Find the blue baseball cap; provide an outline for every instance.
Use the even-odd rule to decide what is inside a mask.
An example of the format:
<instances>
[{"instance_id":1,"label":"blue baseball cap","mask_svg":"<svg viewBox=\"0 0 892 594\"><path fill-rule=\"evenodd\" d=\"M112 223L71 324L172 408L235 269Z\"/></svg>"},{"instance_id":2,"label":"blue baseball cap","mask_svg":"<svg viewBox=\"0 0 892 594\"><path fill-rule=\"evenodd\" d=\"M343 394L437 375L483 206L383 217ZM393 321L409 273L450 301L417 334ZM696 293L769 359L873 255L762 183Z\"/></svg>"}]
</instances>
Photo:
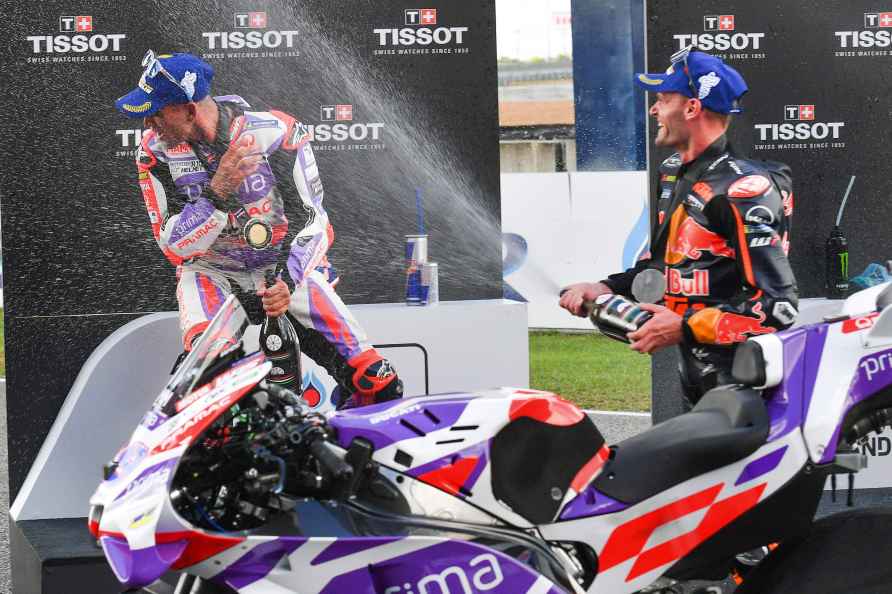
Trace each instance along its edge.
<instances>
[{"instance_id":1,"label":"blue baseball cap","mask_svg":"<svg viewBox=\"0 0 892 594\"><path fill-rule=\"evenodd\" d=\"M693 98L698 98L706 109L723 114L735 114L744 111L739 103L740 98L748 91L748 87L742 76L733 68L725 63L720 58L698 51L693 51L693 47L688 47L674 54L671 59L671 64L665 73L638 73L634 79L638 85L651 92L674 92Z\"/></svg>"},{"instance_id":2,"label":"blue baseball cap","mask_svg":"<svg viewBox=\"0 0 892 594\"><path fill-rule=\"evenodd\" d=\"M144 69L136 88L116 101L115 106L120 112L129 117L140 118L151 116L167 105L199 101L209 94L214 71L210 65L193 55L185 53L157 55L150 49L144 57L142 63Z\"/></svg>"}]
</instances>

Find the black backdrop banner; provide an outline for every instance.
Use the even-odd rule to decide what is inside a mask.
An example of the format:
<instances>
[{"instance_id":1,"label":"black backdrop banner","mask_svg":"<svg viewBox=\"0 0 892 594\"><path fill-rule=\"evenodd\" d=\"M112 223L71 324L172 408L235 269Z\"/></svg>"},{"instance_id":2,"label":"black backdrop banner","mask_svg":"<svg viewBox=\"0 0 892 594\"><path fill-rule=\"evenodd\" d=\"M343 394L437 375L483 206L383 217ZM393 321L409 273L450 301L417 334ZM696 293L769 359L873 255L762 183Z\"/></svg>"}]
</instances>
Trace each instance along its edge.
<instances>
[{"instance_id":1,"label":"black backdrop banner","mask_svg":"<svg viewBox=\"0 0 892 594\"><path fill-rule=\"evenodd\" d=\"M647 71L659 72L668 68L670 54L690 44L722 58L741 72L751 89L742 102L746 112L734 118L728 135L736 149L752 158L775 160L790 164L794 175L795 207L790 257L802 297L824 296L824 248L851 176L856 179L840 225L849 242L849 276L857 275L871 262L884 262L892 257L892 237L889 233L887 197L892 191L887 131L892 113L892 100L888 79L892 64L892 12L881 12L873 0L849 0L845 2L794 0L755 2L741 0L647 0ZM648 166L653 178L667 151L651 147ZM650 137L654 138L655 126L650 119Z\"/></svg>"},{"instance_id":2,"label":"black backdrop banner","mask_svg":"<svg viewBox=\"0 0 892 594\"><path fill-rule=\"evenodd\" d=\"M93 349L114 330L145 313L176 310L174 270L155 245L137 184L134 157L142 131L141 121L127 119L114 110L114 100L135 86L145 50L193 52L215 66L214 95L240 94L257 110L279 109L312 126L328 211L337 236L328 256L343 278L338 290L347 303L395 302L404 299L403 235L417 232L416 189L421 192L432 260L440 262L440 292L444 301L502 297L499 191L495 2L460 3L432 0L421 6L387 0L372 3L335 0L186 3L45 2L27 7L4 0L4 46L0 48L3 118L0 126L7 379L11 495L15 496L82 364ZM294 226L305 217L296 199L286 211Z\"/></svg>"}]
</instances>

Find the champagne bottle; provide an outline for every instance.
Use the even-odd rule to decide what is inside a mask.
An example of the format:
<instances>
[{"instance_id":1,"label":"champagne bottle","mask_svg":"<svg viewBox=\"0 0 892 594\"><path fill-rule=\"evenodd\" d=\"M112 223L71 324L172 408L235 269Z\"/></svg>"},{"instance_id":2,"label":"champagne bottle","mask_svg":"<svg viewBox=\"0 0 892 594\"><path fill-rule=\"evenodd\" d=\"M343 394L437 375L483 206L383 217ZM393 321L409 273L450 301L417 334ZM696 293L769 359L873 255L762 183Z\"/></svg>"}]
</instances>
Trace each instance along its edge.
<instances>
[{"instance_id":1,"label":"champagne bottle","mask_svg":"<svg viewBox=\"0 0 892 594\"><path fill-rule=\"evenodd\" d=\"M640 308L637 303L622 296L608 293L601 295L592 303L589 317L593 324L606 336L627 343L631 342L627 335L638 330L641 326L652 318L653 314Z\"/></svg>"},{"instance_id":2,"label":"champagne bottle","mask_svg":"<svg viewBox=\"0 0 892 594\"><path fill-rule=\"evenodd\" d=\"M301 356L298 337L294 327L286 314L276 317L266 316L261 328L260 337L260 344L265 356L273 365L267 379L271 382L300 394L302 385ZM271 287L277 282L274 273L268 270L265 279L267 288Z\"/></svg>"}]
</instances>

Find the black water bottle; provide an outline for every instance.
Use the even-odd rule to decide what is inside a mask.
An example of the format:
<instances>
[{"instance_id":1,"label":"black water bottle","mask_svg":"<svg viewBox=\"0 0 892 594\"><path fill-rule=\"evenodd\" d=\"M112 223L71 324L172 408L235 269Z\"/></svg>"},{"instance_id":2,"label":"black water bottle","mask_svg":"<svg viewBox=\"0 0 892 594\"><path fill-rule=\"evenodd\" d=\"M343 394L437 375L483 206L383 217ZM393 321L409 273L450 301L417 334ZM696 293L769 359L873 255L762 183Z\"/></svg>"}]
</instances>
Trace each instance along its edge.
<instances>
[{"instance_id":1,"label":"black water bottle","mask_svg":"<svg viewBox=\"0 0 892 594\"><path fill-rule=\"evenodd\" d=\"M299 342L295 327L284 313L278 317L266 316L260 331L260 344L265 356L273 365L267 379L271 382L300 394L301 390L302 377ZM274 274L270 269L266 274L265 279L267 288L271 287L277 282Z\"/></svg>"},{"instance_id":2,"label":"black water bottle","mask_svg":"<svg viewBox=\"0 0 892 594\"><path fill-rule=\"evenodd\" d=\"M826 298L837 299L844 298L847 294L849 289L848 274L848 246L847 241L838 226L834 227L825 245L826 287Z\"/></svg>"}]
</instances>

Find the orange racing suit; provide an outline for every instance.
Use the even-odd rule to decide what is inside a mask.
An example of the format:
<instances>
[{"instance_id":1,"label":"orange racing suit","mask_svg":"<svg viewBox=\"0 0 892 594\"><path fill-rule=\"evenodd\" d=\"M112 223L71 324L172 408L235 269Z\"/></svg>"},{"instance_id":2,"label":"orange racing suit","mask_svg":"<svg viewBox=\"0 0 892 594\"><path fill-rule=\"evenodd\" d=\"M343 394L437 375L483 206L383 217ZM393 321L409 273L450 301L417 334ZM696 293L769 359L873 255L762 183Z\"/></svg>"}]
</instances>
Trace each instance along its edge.
<instances>
[{"instance_id":1,"label":"orange racing suit","mask_svg":"<svg viewBox=\"0 0 892 594\"><path fill-rule=\"evenodd\" d=\"M632 281L637 274L648 267L662 270L666 278L665 305L683 317L680 372L686 396L694 404L705 391L718 384L733 382L730 373L735 345L750 337L790 327L797 316L798 290L788 259L793 201L791 172L785 164L738 159L723 135L691 162L683 164L678 154L672 155L661 164L656 216L651 234L651 257L639 261L636 266L602 281L616 293L631 297Z\"/></svg>"}]
</instances>

